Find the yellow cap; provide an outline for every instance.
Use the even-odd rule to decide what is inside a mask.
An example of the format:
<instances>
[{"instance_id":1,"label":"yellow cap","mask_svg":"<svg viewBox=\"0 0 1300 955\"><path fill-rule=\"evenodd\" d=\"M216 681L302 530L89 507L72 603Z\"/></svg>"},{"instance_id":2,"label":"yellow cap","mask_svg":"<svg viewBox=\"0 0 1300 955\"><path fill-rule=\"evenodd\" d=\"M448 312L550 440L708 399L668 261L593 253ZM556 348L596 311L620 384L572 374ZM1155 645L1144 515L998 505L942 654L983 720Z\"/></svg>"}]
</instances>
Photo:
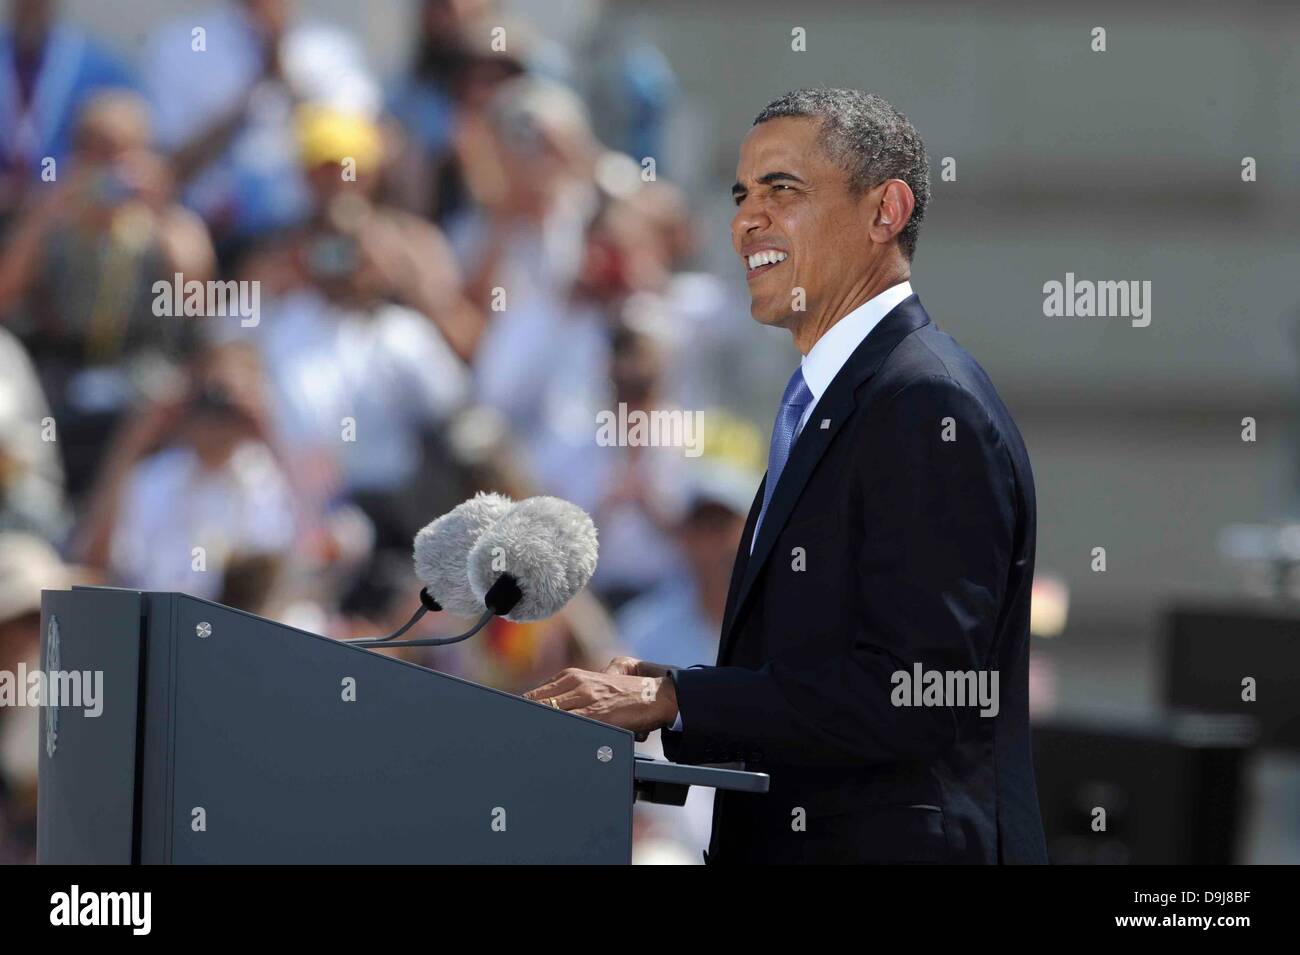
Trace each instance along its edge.
<instances>
[{"instance_id":1,"label":"yellow cap","mask_svg":"<svg viewBox=\"0 0 1300 955\"><path fill-rule=\"evenodd\" d=\"M316 104L305 104L297 109L296 124L301 160L309 170L326 163L343 163L348 160L354 160L358 174L372 172L383 154L379 127L366 116Z\"/></svg>"}]
</instances>

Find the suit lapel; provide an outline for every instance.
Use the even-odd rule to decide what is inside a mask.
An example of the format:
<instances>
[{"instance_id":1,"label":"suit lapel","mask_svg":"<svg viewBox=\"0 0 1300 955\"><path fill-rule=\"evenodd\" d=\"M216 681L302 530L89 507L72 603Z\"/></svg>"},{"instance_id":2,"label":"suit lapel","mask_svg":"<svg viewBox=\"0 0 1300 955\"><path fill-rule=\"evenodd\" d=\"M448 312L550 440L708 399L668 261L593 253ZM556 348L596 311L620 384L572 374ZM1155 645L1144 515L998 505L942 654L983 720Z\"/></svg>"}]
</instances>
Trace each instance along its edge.
<instances>
[{"instance_id":1,"label":"suit lapel","mask_svg":"<svg viewBox=\"0 0 1300 955\"><path fill-rule=\"evenodd\" d=\"M761 484L747 522L733 574L724 621L718 660L720 666L729 652L735 626L756 581L805 486L825 452L856 407L856 393L859 386L873 375L888 354L909 334L930 321L916 295L912 295L891 310L862 341L832 381L813 410L798 437L782 472L751 554L749 545L765 488Z\"/></svg>"},{"instance_id":2,"label":"suit lapel","mask_svg":"<svg viewBox=\"0 0 1300 955\"><path fill-rule=\"evenodd\" d=\"M737 600L750 556L749 544L762 502L766 480L766 476L760 483L750 509L733 566L721 630L721 634L725 635L730 631L736 610ZM723 665L721 640L717 665Z\"/></svg>"}]
</instances>

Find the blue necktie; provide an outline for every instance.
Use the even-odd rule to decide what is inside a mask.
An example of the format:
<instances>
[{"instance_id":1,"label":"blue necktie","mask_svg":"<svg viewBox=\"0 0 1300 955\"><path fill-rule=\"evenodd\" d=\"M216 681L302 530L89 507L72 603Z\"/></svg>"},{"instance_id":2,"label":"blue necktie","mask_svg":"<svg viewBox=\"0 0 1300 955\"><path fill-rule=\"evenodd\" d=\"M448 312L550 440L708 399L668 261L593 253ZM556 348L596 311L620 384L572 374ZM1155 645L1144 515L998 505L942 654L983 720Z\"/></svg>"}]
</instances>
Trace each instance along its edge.
<instances>
[{"instance_id":1,"label":"blue necktie","mask_svg":"<svg viewBox=\"0 0 1300 955\"><path fill-rule=\"evenodd\" d=\"M762 505L751 540L751 554L769 505L797 434L802 417L812 399L812 395L804 380L801 366L793 373L786 388L772 434L769 456L769 463Z\"/></svg>"}]
</instances>

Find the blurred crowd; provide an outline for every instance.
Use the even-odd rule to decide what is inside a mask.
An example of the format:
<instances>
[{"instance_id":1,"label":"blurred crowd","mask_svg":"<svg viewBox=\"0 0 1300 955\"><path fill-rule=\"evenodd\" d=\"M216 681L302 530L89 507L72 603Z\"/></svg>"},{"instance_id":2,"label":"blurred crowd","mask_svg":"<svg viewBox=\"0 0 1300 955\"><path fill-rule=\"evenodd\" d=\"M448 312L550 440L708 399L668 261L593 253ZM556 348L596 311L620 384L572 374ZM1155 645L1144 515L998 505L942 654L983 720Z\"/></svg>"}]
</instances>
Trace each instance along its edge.
<instances>
[{"instance_id":1,"label":"blurred crowd","mask_svg":"<svg viewBox=\"0 0 1300 955\"><path fill-rule=\"evenodd\" d=\"M477 639L451 647L394 653L507 691L523 691L569 664L600 669L618 653L679 665L713 662L732 559L765 461L765 435L725 410L721 369L743 346L747 312L699 262L689 201L656 158L678 93L669 68L648 42L623 40L598 71L574 69L577 56L485 0L416 0L409 61L391 76L376 70L354 38L291 0L217 0L202 12L152 26L142 53L129 60L63 17L57 0L10 0L0 41L0 670L38 657L40 589L78 582L187 592L337 638L389 633L418 605L409 549L419 527L479 490L562 496L588 509L600 530L601 559L593 584L554 619L530 625L497 620ZM35 713L0 708L0 862L34 858ZM700 412L705 450L597 444L597 413L617 408ZM638 810L638 859L694 862L709 830L707 796L694 795L686 810ZM462 621L436 620L428 630L459 631Z\"/></svg>"}]
</instances>

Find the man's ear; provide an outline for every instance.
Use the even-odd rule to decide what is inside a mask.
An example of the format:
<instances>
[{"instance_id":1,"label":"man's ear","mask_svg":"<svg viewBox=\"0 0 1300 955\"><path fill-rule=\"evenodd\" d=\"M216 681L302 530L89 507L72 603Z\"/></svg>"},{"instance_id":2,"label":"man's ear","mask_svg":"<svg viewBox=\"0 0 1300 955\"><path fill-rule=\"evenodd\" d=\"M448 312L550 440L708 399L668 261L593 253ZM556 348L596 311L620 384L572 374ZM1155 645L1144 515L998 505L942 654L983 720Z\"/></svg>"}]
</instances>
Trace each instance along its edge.
<instances>
[{"instance_id":1,"label":"man's ear","mask_svg":"<svg viewBox=\"0 0 1300 955\"><path fill-rule=\"evenodd\" d=\"M884 244L891 242L910 220L915 204L913 192L905 181L897 179L890 179L880 184L868 193L867 209L871 211L872 217L868 231L873 242ZM872 202L870 196L878 196Z\"/></svg>"}]
</instances>

